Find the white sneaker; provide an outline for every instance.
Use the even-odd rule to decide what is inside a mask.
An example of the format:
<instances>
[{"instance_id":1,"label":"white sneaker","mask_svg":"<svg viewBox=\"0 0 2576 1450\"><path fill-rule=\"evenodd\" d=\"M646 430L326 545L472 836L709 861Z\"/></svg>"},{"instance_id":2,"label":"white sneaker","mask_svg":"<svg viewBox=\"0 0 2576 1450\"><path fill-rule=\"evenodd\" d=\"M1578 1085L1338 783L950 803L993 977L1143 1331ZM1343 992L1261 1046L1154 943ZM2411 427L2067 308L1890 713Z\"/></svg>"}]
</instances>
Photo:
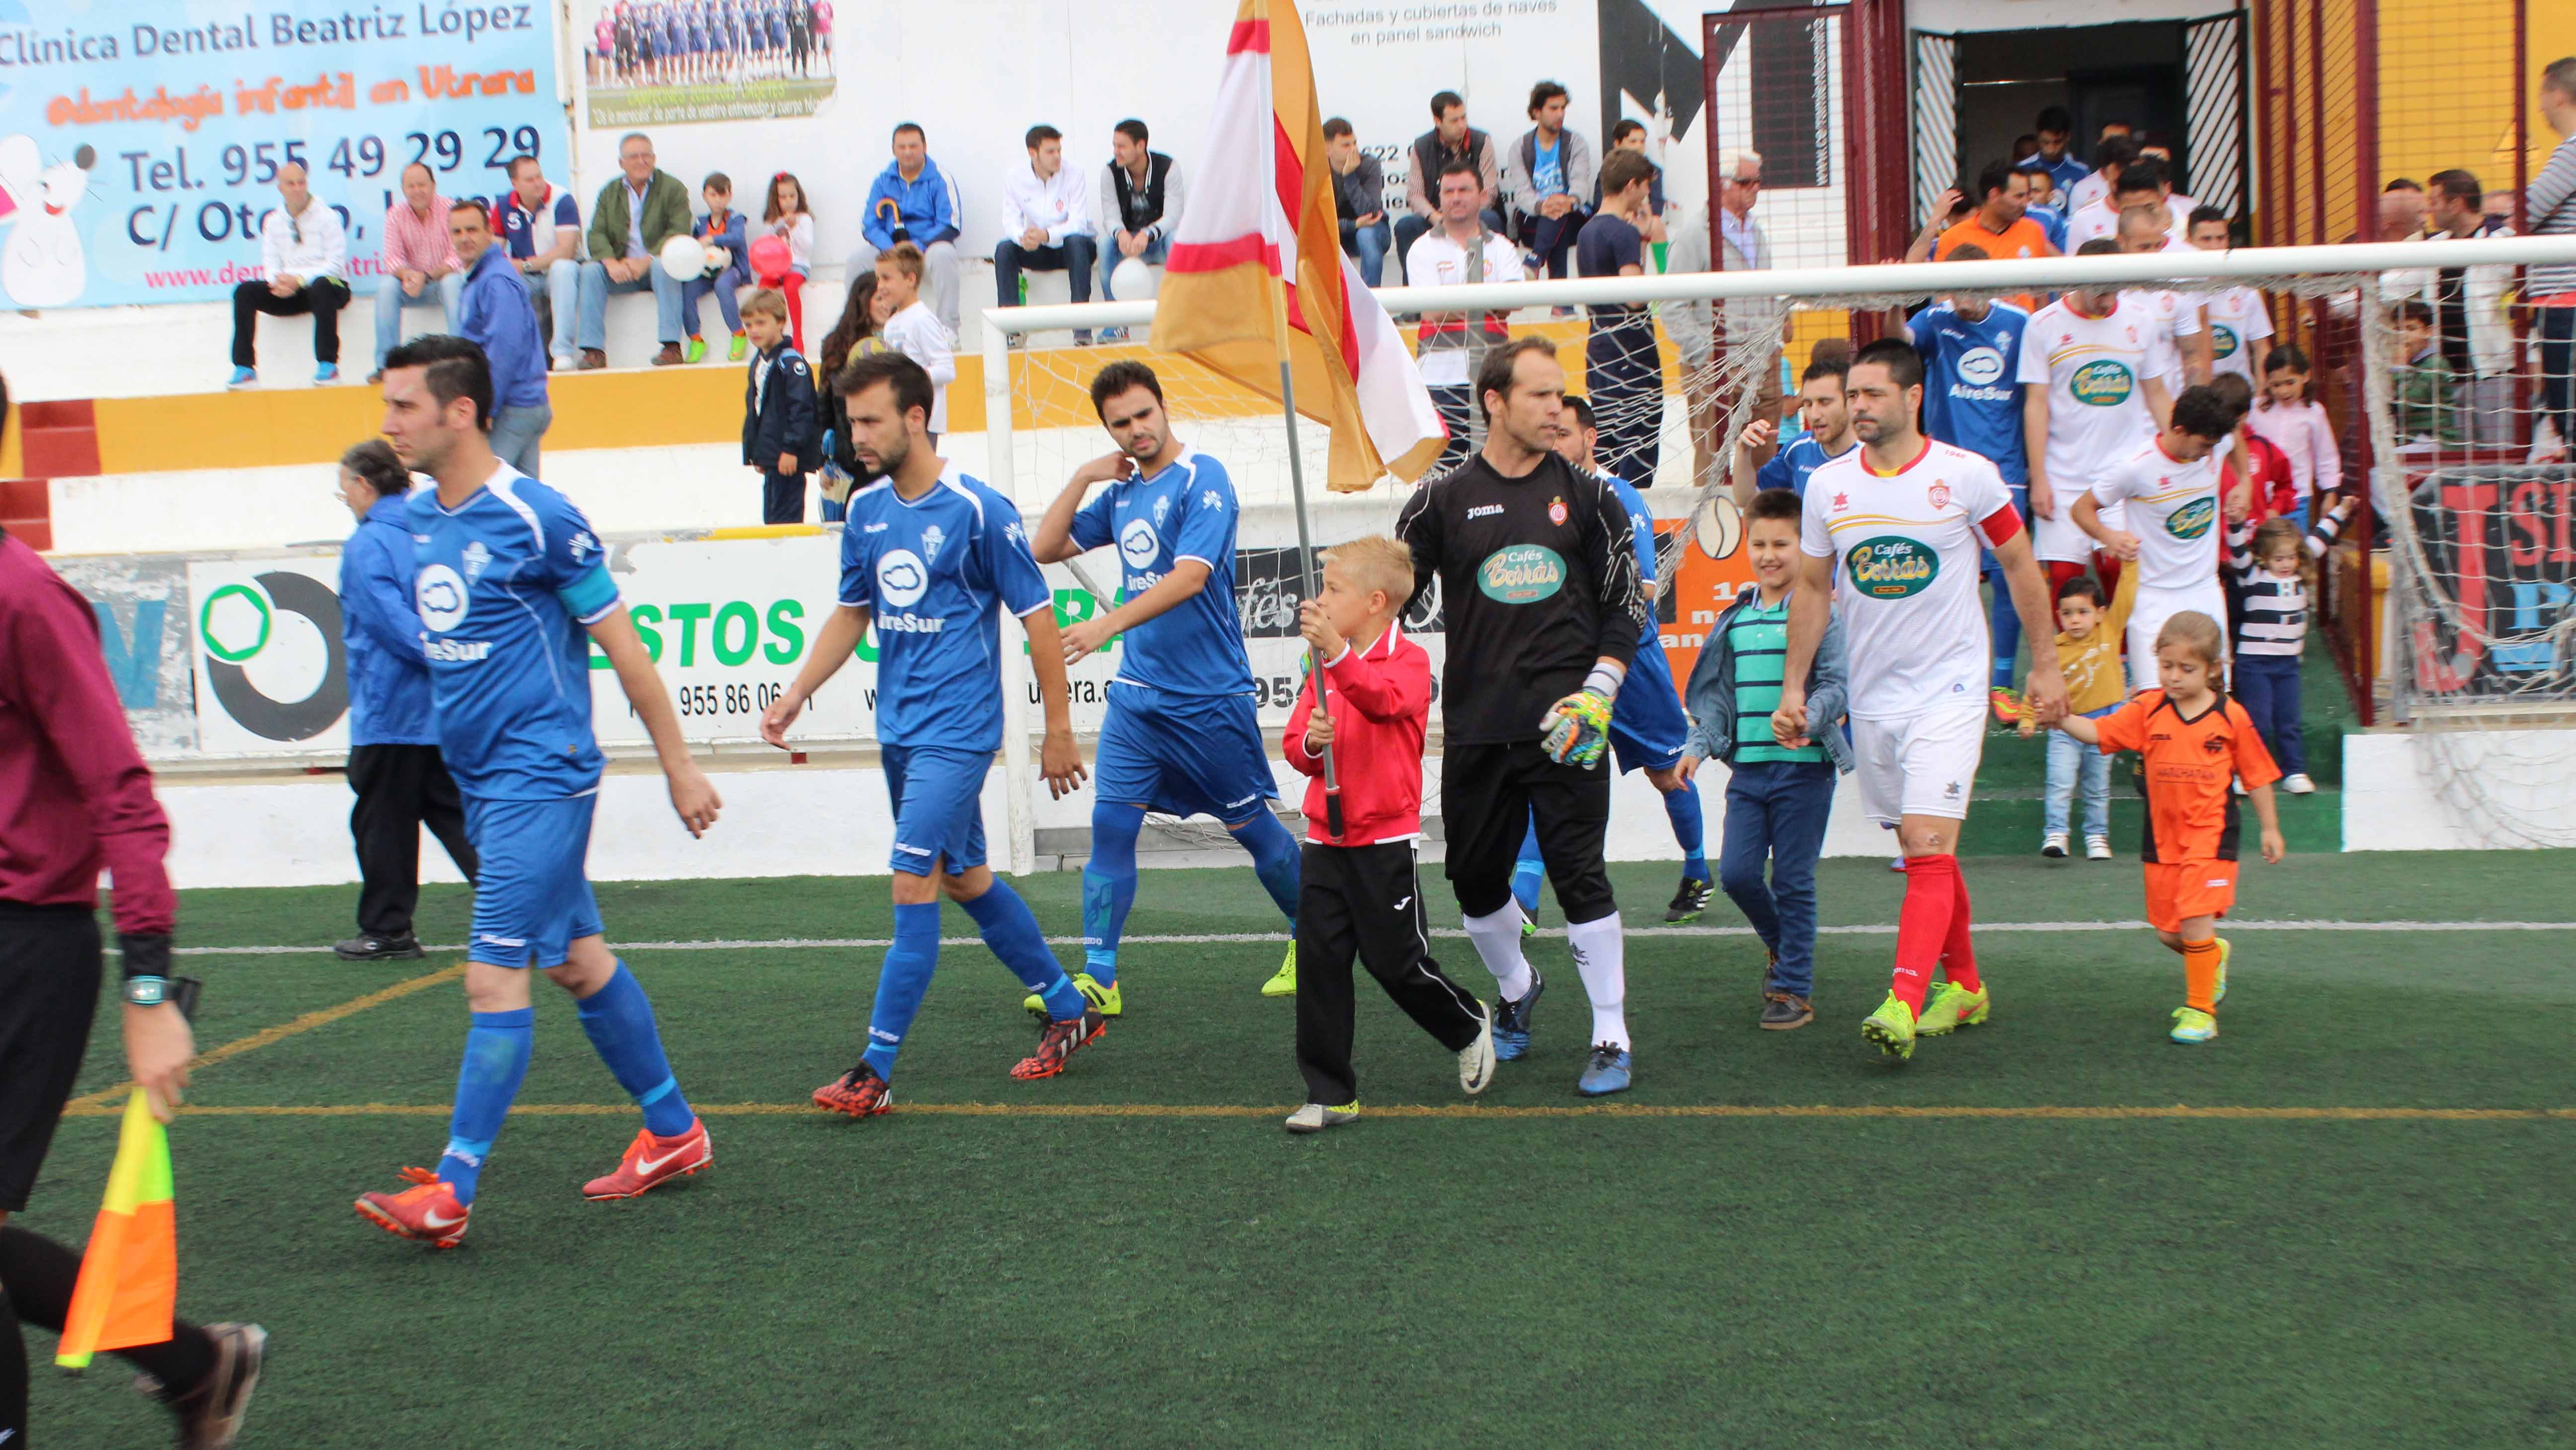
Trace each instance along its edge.
<instances>
[{"instance_id":1,"label":"white sneaker","mask_svg":"<svg viewBox=\"0 0 2576 1450\"><path fill-rule=\"evenodd\" d=\"M2292 773L2283 780L2283 788L2288 794L2301 795L2313 793L2316 788L2311 778L2306 773Z\"/></svg>"},{"instance_id":2,"label":"white sneaker","mask_svg":"<svg viewBox=\"0 0 2576 1450\"><path fill-rule=\"evenodd\" d=\"M2045 857L2055 859L2068 856L2069 838L2068 833L2061 831L2045 833L2040 853Z\"/></svg>"},{"instance_id":3,"label":"white sneaker","mask_svg":"<svg viewBox=\"0 0 2576 1450\"><path fill-rule=\"evenodd\" d=\"M1480 1023L1477 1039L1458 1054L1459 1080L1462 1091L1469 1096L1479 1095L1490 1083L1494 1074L1496 1061L1493 1042L1491 1009L1479 1001L1477 1005Z\"/></svg>"},{"instance_id":4,"label":"white sneaker","mask_svg":"<svg viewBox=\"0 0 2576 1450\"><path fill-rule=\"evenodd\" d=\"M2105 861L2113 859L2113 852L2106 837L2096 835L2086 837L2086 858L2092 861Z\"/></svg>"},{"instance_id":5,"label":"white sneaker","mask_svg":"<svg viewBox=\"0 0 2576 1450\"><path fill-rule=\"evenodd\" d=\"M1355 1101L1344 1106L1329 1106L1318 1103L1306 1103L1283 1122L1286 1130L1292 1133L1315 1133L1356 1121L1360 1105Z\"/></svg>"},{"instance_id":6,"label":"white sneaker","mask_svg":"<svg viewBox=\"0 0 2576 1450\"><path fill-rule=\"evenodd\" d=\"M2234 795L2241 797L2247 796L2249 792L2241 778L2233 781L2232 787Z\"/></svg>"}]
</instances>

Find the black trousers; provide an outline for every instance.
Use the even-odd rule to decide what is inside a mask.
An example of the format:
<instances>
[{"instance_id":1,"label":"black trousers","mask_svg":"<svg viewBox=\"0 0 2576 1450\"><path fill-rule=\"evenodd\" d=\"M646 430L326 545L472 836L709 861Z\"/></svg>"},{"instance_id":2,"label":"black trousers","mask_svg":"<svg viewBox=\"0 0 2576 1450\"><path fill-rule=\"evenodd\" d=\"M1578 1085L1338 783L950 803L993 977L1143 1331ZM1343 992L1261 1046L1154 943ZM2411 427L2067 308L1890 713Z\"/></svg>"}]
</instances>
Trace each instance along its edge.
<instances>
[{"instance_id":1,"label":"black trousers","mask_svg":"<svg viewBox=\"0 0 2576 1450\"><path fill-rule=\"evenodd\" d=\"M1587 388L1599 429L1597 461L1602 470L1641 489L1652 488L1659 460L1663 420L1663 375L1653 322L1642 314L1611 320L1601 314L1611 309L1596 309L1586 347Z\"/></svg>"},{"instance_id":2,"label":"black trousers","mask_svg":"<svg viewBox=\"0 0 2576 1450\"><path fill-rule=\"evenodd\" d=\"M294 316L309 313L313 316L314 356L318 363L336 363L339 357L338 314L350 301L349 287L335 279L319 278L308 281L300 290L282 298L273 293L265 281L245 281L233 290L234 323L232 361L238 367L255 367L256 315Z\"/></svg>"},{"instance_id":3,"label":"black trousers","mask_svg":"<svg viewBox=\"0 0 2576 1450\"><path fill-rule=\"evenodd\" d=\"M1609 766L1589 770L1551 761L1536 740L1506 744L1448 744L1443 751L1442 808L1446 837L1446 872L1462 910L1470 917L1490 916L1511 899L1510 882L1521 844L1533 821L1547 872L1567 921L1576 924L1606 918L1616 910L1603 856L1610 797Z\"/></svg>"},{"instance_id":4,"label":"black trousers","mask_svg":"<svg viewBox=\"0 0 2576 1450\"><path fill-rule=\"evenodd\" d=\"M478 874L478 859L467 834L461 796L435 745L379 744L351 747L346 773L357 798L351 812L351 829L362 878L357 914L359 931L371 936L400 937L411 935L418 894L419 832L426 824L470 883Z\"/></svg>"},{"instance_id":5,"label":"black trousers","mask_svg":"<svg viewBox=\"0 0 2576 1450\"><path fill-rule=\"evenodd\" d=\"M1303 846L1297 925L1297 1056L1310 1101L1338 1107L1358 1099L1352 1063L1355 1005L1352 965L1354 953L1395 1002L1419 1025L1454 1053L1474 1043L1483 1020L1476 997L1444 976L1429 953L1423 901L1417 884L1414 844L1408 841L1349 848L1307 843Z\"/></svg>"},{"instance_id":6,"label":"black trousers","mask_svg":"<svg viewBox=\"0 0 2576 1450\"><path fill-rule=\"evenodd\" d=\"M763 524L801 524L805 520L806 478L802 473L781 474L763 471Z\"/></svg>"}]
</instances>

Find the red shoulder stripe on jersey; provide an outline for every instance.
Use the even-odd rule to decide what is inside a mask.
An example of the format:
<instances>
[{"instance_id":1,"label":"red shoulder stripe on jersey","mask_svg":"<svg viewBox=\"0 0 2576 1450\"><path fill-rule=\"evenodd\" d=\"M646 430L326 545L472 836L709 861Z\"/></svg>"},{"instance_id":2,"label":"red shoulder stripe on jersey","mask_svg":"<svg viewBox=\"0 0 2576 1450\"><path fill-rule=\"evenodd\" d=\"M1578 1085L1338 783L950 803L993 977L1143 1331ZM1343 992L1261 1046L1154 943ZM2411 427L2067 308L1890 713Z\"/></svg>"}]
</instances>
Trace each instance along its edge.
<instances>
[{"instance_id":1,"label":"red shoulder stripe on jersey","mask_svg":"<svg viewBox=\"0 0 2576 1450\"><path fill-rule=\"evenodd\" d=\"M2018 510L2009 501L1981 521L1979 526L1983 530L1992 546L1999 546L2022 532L2023 524Z\"/></svg>"}]
</instances>

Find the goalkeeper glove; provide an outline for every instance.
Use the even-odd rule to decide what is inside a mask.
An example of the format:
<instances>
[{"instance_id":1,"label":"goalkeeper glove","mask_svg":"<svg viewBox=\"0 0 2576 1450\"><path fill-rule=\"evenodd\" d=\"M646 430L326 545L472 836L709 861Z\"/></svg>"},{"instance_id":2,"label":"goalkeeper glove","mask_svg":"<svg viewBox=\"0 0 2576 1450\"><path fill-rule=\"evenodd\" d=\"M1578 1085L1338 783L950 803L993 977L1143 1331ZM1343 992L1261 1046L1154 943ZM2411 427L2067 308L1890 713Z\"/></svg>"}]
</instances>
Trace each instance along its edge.
<instances>
[{"instance_id":1,"label":"goalkeeper glove","mask_svg":"<svg viewBox=\"0 0 2576 1450\"><path fill-rule=\"evenodd\" d=\"M1597 767L1606 749L1613 704L1611 696L1589 687L1556 703L1542 720L1542 748L1551 760L1560 764L1573 764L1589 770Z\"/></svg>"}]
</instances>

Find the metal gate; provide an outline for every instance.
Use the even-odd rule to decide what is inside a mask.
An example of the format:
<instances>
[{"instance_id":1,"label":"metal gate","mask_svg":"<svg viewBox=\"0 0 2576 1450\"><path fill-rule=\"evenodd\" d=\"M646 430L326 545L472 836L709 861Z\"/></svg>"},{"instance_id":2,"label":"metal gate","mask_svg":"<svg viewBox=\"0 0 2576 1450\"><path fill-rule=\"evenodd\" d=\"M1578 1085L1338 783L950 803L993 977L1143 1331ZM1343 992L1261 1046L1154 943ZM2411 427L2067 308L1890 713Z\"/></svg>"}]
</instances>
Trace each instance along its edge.
<instances>
[{"instance_id":1,"label":"metal gate","mask_svg":"<svg viewBox=\"0 0 2576 1450\"><path fill-rule=\"evenodd\" d=\"M1959 183L1958 95L1956 73L1957 38L1947 33L1916 31L1912 33L1913 75L1911 114L1913 217L1929 218L1943 193Z\"/></svg>"},{"instance_id":2,"label":"metal gate","mask_svg":"<svg viewBox=\"0 0 2576 1450\"><path fill-rule=\"evenodd\" d=\"M2190 160L2189 192L2202 203L2221 209L2240 225L2246 220L2250 197L2246 182L2247 88L2245 70L2245 15L2240 10L2190 21L2185 24L2186 141Z\"/></svg>"}]
</instances>

